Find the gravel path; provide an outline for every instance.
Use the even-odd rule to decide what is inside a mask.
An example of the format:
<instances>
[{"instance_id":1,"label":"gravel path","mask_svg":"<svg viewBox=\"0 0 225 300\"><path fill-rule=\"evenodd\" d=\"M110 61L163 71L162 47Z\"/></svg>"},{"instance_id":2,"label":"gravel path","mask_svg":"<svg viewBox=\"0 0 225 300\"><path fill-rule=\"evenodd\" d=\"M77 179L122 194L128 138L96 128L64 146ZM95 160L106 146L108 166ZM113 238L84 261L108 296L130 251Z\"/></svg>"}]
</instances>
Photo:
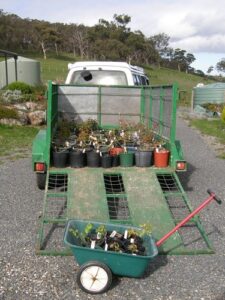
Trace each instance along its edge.
<instances>
[{"instance_id":1,"label":"gravel path","mask_svg":"<svg viewBox=\"0 0 225 300\"><path fill-rule=\"evenodd\" d=\"M43 193L35 187L35 177L31 170L30 157L12 162L6 162L0 166L0 299L9 300L58 299L62 300L79 299L121 299L161 300L211 299L220 300L225 299L225 204L218 206L215 202L202 212L202 222L216 250L216 254L210 255L157 257L155 261L150 264L150 269L146 278L137 280L138 279L121 278L116 281L113 287L107 294L92 296L84 293L78 289L75 281L77 268L72 257L40 257L34 255L35 240L38 218L42 210ZM178 137L182 142L186 159L189 163L189 171L180 177L184 187L187 192L193 207L207 197L206 190L209 186L223 198L225 194L225 181L224 177L225 161L216 158L214 151L209 147L196 131L188 127L184 121L178 119Z\"/></svg>"}]
</instances>

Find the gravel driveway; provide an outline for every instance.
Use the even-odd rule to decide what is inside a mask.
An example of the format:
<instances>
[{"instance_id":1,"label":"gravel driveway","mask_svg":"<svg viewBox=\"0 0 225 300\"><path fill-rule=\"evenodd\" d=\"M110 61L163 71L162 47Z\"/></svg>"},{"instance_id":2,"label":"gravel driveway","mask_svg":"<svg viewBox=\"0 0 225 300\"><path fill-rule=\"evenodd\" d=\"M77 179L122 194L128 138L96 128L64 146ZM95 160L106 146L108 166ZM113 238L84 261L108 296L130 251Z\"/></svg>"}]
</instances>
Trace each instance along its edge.
<instances>
[{"instance_id":1,"label":"gravel driveway","mask_svg":"<svg viewBox=\"0 0 225 300\"><path fill-rule=\"evenodd\" d=\"M115 282L113 287L107 294L92 296L84 293L78 289L75 281L77 267L72 257L45 257L35 256L34 250L38 218L42 210L43 193L36 188L34 175L31 170L30 157L12 162L7 161L0 166L0 299L9 300L58 299L62 300L77 299L115 299L119 300L126 299L144 299L148 300L153 299L178 300L193 299L210 299L221 300L225 299L225 204L219 206L214 202L201 213L203 224L214 246L216 254L210 255L188 256L170 256L166 257L160 256L151 264L148 276L143 279L120 278ZM206 190L209 186L224 199L225 191L225 161L217 158L214 152L205 142L196 131L188 127L184 121L178 118L178 125L177 134L182 143L186 159L189 163L189 171L180 177L184 187L187 192L193 207L207 197Z\"/></svg>"}]
</instances>

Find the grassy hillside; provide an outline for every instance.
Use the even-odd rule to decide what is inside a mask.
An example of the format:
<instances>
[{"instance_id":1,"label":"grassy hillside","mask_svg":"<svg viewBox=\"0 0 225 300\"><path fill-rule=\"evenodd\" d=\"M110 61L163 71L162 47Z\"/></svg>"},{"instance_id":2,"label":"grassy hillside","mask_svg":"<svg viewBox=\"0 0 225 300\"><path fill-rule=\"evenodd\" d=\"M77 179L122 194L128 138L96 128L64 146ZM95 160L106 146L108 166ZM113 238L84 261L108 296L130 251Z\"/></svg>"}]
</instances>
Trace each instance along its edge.
<instances>
[{"instance_id":1,"label":"grassy hillside","mask_svg":"<svg viewBox=\"0 0 225 300\"><path fill-rule=\"evenodd\" d=\"M202 83L207 84L214 82L214 81L196 75L190 74L186 74L185 72L181 72L171 69L162 68L160 69L156 68L146 67L146 71L150 79L151 84L155 85L162 84L171 84L176 82L179 86L179 90L183 92L180 95L180 104L186 105L190 105L191 101L191 96L193 87L195 87L198 83Z\"/></svg>"},{"instance_id":2,"label":"grassy hillside","mask_svg":"<svg viewBox=\"0 0 225 300\"><path fill-rule=\"evenodd\" d=\"M213 82L212 80L208 80L207 78L203 78L197 75L187 74L183 72L179 72L175 70L163 68L160 69L149 66L145 66L146 72L150 78L150 83L154 85L163 84L170 84L175 82L178 83L180 91L183 91L181 95L180 104L189 105L191 101L191 96L192 88L201 82L207 84ZM47 82L47 80L55 80L59 82L64 82L68 71L68 63L76 61L72 55L65 54L60 56L50 55L46 61L39 55L29 55L29 57L39 60L41 63L41 74L43 82Z\"/></svg>"}]
</instances>

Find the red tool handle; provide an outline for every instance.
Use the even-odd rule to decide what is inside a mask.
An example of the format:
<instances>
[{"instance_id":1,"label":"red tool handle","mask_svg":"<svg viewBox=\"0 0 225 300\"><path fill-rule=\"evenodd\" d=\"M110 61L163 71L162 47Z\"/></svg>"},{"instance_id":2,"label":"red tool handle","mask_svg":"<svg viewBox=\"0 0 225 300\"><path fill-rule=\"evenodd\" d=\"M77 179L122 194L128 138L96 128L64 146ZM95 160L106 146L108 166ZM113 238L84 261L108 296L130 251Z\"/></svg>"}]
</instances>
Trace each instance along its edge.
<instances>
[{"instance_id":1,"label":"red tool handle","mask_svg":"<svg viewBox=\"0 0 225 300\"><path fill-rule=\"evenodd\" d=\"M216 194L209 189L206 191L211 195L206 199L205 199L201 205L200 205L191 213L184 219L179 223L169 232L159 240L156 242L156 246L158 247L166 240L172 235L181 227L188 222L191 218L197 214L206 206L213 200L217 201L218 204L220 204L222 203L221 199L216 196Z\"/></svg>"}]
</instances>

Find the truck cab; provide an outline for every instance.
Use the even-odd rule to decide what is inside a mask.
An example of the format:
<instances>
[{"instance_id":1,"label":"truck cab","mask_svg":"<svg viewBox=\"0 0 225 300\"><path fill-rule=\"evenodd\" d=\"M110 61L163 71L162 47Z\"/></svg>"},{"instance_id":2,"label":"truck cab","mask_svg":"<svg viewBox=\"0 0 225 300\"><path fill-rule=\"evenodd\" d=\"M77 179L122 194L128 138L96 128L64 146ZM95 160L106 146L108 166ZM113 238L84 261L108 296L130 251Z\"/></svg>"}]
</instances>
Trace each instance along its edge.
<instances>
[{"instance_id":1,"label":"truck cab","mask_svg":"<svg viewBox=\"0 0 225 300\"><path fill-rule=\"evenodd\" d=\"M66 84L86 85L88 84L95 85L112 85L116 86L121 85L125 86L144 85L149 85L149 80L145 73L143 68L131 65L125 62L117 62L88 61L84 62L77 62L72 64L68 64L69 73L66 79Z\"/></svg>"}]
</instances>

